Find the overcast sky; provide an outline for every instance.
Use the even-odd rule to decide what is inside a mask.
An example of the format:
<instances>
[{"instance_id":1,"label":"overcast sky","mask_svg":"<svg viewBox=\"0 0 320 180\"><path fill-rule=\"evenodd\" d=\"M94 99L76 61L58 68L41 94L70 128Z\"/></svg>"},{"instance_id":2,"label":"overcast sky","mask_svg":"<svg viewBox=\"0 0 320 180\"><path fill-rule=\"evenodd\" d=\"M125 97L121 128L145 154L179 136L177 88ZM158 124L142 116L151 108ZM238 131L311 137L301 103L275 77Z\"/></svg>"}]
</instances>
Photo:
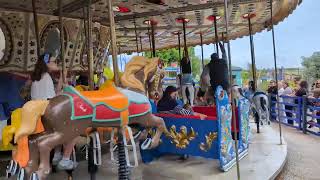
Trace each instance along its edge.
<instances>
[{"instance_id":1,"label":"overcast sky","mask_svg":"<svg viewBox=\"0 0 320 180\"><path fill-rule=\"evenodd\" d=\"M320 18L320 0L303 0L302 4L286 19L275 27L277 51L278 62L278 66L291 67L301 67L301 56L311 56L313 52L320 51L320 23L318 22ZM273 68L273 63L272 39L271 32L265 32L254 35L256 62L257 68ZM247 64L251 62L249 38L245 37L237 40L231 41L231 47L232 61L233 65L247 68ZM212 45L204 46L204 54L205 58L209 58L213 50L214 50ZM201 57L201 53L200 46L196 46L196 52L197 56Z\"/></svg>"}]
</instances>

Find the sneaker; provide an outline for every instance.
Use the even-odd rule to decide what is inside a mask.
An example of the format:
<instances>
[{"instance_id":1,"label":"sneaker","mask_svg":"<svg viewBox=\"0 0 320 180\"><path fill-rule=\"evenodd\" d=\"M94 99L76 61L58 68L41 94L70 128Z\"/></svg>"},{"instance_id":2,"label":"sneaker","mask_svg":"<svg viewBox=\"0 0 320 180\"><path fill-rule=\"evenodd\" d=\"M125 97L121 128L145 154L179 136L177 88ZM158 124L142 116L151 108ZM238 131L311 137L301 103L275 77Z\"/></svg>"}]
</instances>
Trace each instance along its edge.
<instances>
[{"instance_id":1,"label":"sneaker","mask_svg":"<svg viewBox=\"0 0 320 180\"><path fill-rule=\"evenodd\" d=\"M71 160L61 159L63 160L59 161L58 166L57 165L58 169L63 170L70 170L74 169L74 162Z\"/></svg>"},{"instance_id":2,"label":"sneaker","mask_svg":"<svg viewBox=\"0 0 320 180\"><path fill-rule=\"evenodd\" d=\"M308 128L312 128L314 125L315 121L311 120L312 121L308 121L309 125Z\"/></svg>"},{"instance_id":3,"label":"sneaker","mask_svg":"<svg viewBox=\"0 0 320 180\"><path fill-rule=\"evenodd\" d=\"M52 163L53 165L57 165L62 159L62 154L60 153L55 153L53 159L52 158Z\"/></svg>"}]
</instances>

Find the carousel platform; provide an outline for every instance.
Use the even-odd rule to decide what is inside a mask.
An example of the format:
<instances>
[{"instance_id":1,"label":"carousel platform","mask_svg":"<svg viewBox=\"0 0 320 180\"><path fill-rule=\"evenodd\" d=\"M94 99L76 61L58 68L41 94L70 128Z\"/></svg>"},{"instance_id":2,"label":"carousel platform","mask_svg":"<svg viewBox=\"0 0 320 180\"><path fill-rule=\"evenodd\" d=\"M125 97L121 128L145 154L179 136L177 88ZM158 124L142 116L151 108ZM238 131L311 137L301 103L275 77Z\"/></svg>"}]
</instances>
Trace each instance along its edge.
<instances>
[{"instance_id":1,"label":"carousel platform","mask_svg":"<svg viewBox=\"0 0 320 180\"><path fill-rule=\"evenodd\" d=\"M237 178L235 166L227 172L221 172L219 169L219 164L218 160L207 160L209 159L191 157L185 161L178 160L178 156L165 156L149 164L140 163L138 168L133 169L131 178L135 180L185 180L189 179L191 180L195 179L226 180L236 179ZM241 179L250 180L263 180L274 179L281 171L286 162L287 154L287 146L284 140L284 145L279 145L279 136L277 131L270 126L264 126L262 129L260 134L256 134L256 130L252 128L252 136L249 150L249 154L240 161L240 165ZM103 155L103 164L99 169L97 176L98 180L106 179L115 180L117 179L117 166L108 161L110 158L109 154ZM74 179L81 179L85 180L90 179L87 170L87 163L83 160L79 165L78 169L74 171ZM51 175L49 179L65 179L67 173L61 172Z\"/></svg>"}]
</instances>

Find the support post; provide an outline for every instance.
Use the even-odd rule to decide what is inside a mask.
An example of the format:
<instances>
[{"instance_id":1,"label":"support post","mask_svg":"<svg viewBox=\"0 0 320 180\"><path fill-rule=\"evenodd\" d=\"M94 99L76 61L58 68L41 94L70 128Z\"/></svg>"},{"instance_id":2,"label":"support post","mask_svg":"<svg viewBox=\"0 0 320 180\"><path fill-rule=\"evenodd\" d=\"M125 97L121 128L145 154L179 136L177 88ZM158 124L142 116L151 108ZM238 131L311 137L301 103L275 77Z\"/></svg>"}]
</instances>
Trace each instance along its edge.
<instances>
[{"instance_id":1,"label":"support post","mask_svg":"<svg viewBox=\"0 0 320 180\"><path fill-rule=\"evenodd\" d=\"M182 73L181 62L182 62L181 59L181 39L180 34L182 33L178 32L178 46L179 50L178 48L179 56L180 69L180 73Z\"/></svg>"},{"instance_id":2,"label":"support post","mask_svg":"<svg viewBox=\"0 0 320 180\"><path fill-rule=\"evenodd\" d=\"M134 18L134 29L135 33L136 47L137 53L139 53L138 39L137 31L136 22Z\"/></svg>"},{"instance_id":3,"label":"support post","mask_svg":"<svg viewBox=\"0 0 320 180\"><path fill-rule=\"evenodd\" d=\"M36 39L37 51L37 55L39 58L40 54L40 45L39 32L38 21L36 9L36 4L35 0L32 0L33 16L34 21L35 33Z\"/></svg>"},{"instance_id":4,"label":"support post","mask_svg":"<svg viewBox=\"0 0 320 180\"><path fill-rule=\"evenodd\" d=\"M155 31L154 30L155 26L154 28L155 24L151 21L150 20L151 27L151 31L152 35L151 33L152 43L152 56L155 57L156 57L155 41Z\"/></svg>"},{"instance_id":5,"label":"support post","mask_svg":"<svg viewBox=\"0 0 320 180\"><path fill-rule=\"evenodd\" d=\"M203 71L204 65L204 58L203 45L203 38L202 33L200 33L200 37L201 49L201 55L202 69Z\"/></svg>"},{"instance_id":6,"label":"support post","mask_svg":"<svg viewBox=\"0 0 320 180\"><path fill-rule=\"evenodd\" d=\"M214 14L214 26L215 36L215 40L216 42L215 43L217 55L219 56L219 50L218 41L219 43L218 37L217 22L217 18Z\"/></svg>"},{"instance_id":7,"label":"support post","mask_svg":"<svg viewBox=\"0 0 320 180\"><path fill-rule=\"evenodd\" d=\"M302 108L301 113L302 111L302 116L301 118L303 126L302 129L304 134L307 134L307 96L303 96L302 99Z\"/></svg>"},{"instance_id":8,"label":"support post","mask_svg":"<svg viewBox=\"0 0 320 180\"><path fill-rule=\"evenodd\" d=\"M142 38L143 37L139 36L140 43L140 47L141 55L143 51Z\"/></svg>"},{"instance_id":9,"label":"support post","mask_svg":"<svg viewBox=\"0 0 320 180\"><path fill-rule=\"evenodd\" d=\"M115 28L116 24L115 26L114 14L113 9L112 0L109 0L107 1L108 3L109 18L110 24L110 30L112 50L113 69L114 73L114 81L116 86L119 86L120 81L119 80L119 72L118 68L117 53L116 37Z\"/></svg>"},{"instance_id":10,"label":"support post","mask_svg":"<svg viewBox=\"0 0 320 180\"><path fill-rule=\"evenodd\" d=\"M256 72L255 59L254 44L252 32L252 29L251 18L249 14L248 19L249 32L250 40L250 45L251 55L252 71L253 80L255 91L257 90L257 85Z\"/></svg>"},{"instance_id":11,"label":"support post","mask_svg":"<svg viewBox=\"0 0 320 180\"><path fill-rule=\"evenodd\" d=\"M87 51L88 69L88 74L89 74L88 78L89 82L88 82L90 91L91 90L94 90L94 71L93 66L94 68L93 61L93 54L92 37L92 12L90 7L91 5L91 0L88 0L87 9L87 35L88 33L87 42Z\"/></svg>"},{"instance_id":12,"label":"support post","mask_svg":"<svg viewBox=\"0 0 320 180\"><path fill-rule=\"evenodd\" d=\"M278 86L278 76L277 59L276 49L275 36L273 22L273 0L270 0L270 7L271 23L272 36L273 44L273 50L274 60L275 76L276 83ZM283 144L282 139L282 133L281 122L280 113L278 113L279 124L279 131L280 141L280 145L282 145ZM279 112L280 105L279 102L279 94L277 90L277 104L278 112Z\"/></svg>"},{"instance_id":13,"label":"support post","mask_svg":"<svg viewBox=\"0 0 320 180\"><path fill-rule=\"evenodd\" d=\"M150 52L152 51L152 46L151 38L150 34L151 36L150 31L150 27L148 24L148 35L150 48ZM151 54L151 58L152 57L152 53L149 54Z\"/></svg>"},{"instance_id":14,"label":"support post","mask_svg":"<svg viewBox=\"0 0 320 180\"><path fill-rule=\"evenodd\" d=\"M62 6L62 0L59 0L58 4L59 6L59 19L60 27L59 25L60 33L60 46L61 44L60 51L60 59L62 63L62 74L63 84L65 84L68 82L65 82L65 78L63 77L65 77L66 69L66 64L64 56L64 35L63 20L62 15L63 17Z\"/></svg>"},{"instance_id":15,"label":"support post","mask_svg":"<svg viewBox=\"0 0 320 180\"><path fill-rule=\"evenodd\" d=\"M187 41L186 38L186 22L184 18L183 19L183 32L184 46L184 56L187 57L188 57Z\"/></svg>"},{"instance_id":16,"label":"support post","mask_svg":"<svg viewBox=\"0 0 320 180\"><path fill-rule=\"evenodd\" d=\"M229 81L232 82L232 78L231 57L231 53L230 42L228 39L229 30L229 26L228 21L229 23L228 6L228 1L226 0L224 0L224 10L225 22L226 32L227 44L228 52L229 76ZM237 179L240 180L240 169L239 158L238 143L238 139L236 131L234 134L235 138L234 143L235 141L235 151L236 157L237 175ZM235 110L234 108L235 106L235 102L232 102L233 103L232 110L232 121L233 125L237 130L237 125L235 116L236 116ZM232 92L231 95L231 97L232 101L234 96ZM240 129L239 130L240 132Z\"/></svg>"}]
</instances>

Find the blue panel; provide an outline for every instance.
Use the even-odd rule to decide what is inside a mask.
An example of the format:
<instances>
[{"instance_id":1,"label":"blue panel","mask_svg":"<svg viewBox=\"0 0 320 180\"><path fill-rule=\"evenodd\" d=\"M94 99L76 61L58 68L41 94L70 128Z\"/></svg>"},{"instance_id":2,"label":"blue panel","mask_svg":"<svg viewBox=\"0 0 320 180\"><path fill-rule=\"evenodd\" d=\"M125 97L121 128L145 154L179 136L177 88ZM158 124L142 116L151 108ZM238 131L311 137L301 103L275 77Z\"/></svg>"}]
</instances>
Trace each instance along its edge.
<instances>
[{"instance_id":1,"label":"blue panel","mask_svg":"<svg viewBox=\"0 0 320 180\"><path fill-rule=\"evenodd\" d=\"M227 171L236 164L236 151L233 145L234 141L231 134L232 112L231 105L229 102L227 93L223 90L220 85L217 89L215 94L216 98L217 110L219 121L221 122L220 127L221 139L219 139L220 145L220 167L223 171ZM239 114L237 114L239 121L239 129L241 129L239 133L239 142L238 146L239 150L239 160L245 156L248 152L248 146L249 124L248 112L249 110L249 105L248 101L244 99L240 99L239 104L239 108L238 110ZM240 113L242 115L239 117ZM241 121L244 120L244 122Z\"/></svg>"},{"instance_id":2,"label":"blue panel","mask_svg":"<svg viewBox=\"0 0 320 180\"><path fill-rule=\"evenodd\" d=\"M185 126L187 130L187 134L191 132L191 127L197 135L193 140L190 140L188 145L184 148L179 148L173 143L171 138L164 135L161 136L162 141L160 145L156 149L150 150L141 150L141 154L143 162L147 163L158 157L162 155L169 154L183 155L185 154L193 156L197 156L207 158L215 159L219 159L219 151L218 147L219 145L218 141L218 137L214 140L210 148L203 150L201 150L200 146L202 142L205 145L207 145L205 136L208 136L210 132L213 133L218 133L218 120L204 120L185 118L168 117L164 117L165 122L167 127L169 131L172 126L176 126L176 132L181 133L181 127Z\"/></svg>"}]
</instances>

